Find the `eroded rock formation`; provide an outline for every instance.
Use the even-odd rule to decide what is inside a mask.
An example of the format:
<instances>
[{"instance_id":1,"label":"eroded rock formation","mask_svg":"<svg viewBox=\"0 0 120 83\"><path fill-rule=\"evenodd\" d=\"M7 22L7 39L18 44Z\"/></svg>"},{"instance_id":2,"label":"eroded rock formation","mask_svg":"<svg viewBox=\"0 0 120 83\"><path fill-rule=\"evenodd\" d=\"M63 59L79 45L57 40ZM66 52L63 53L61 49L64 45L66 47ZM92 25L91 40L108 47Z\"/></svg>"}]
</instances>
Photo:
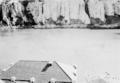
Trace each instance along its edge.
<instances>
[{"instance_id":1,"label":"eroded rock formation","mask_svg":"<svg viewBox=\"0 0 120 83\"><path fill-rule=\"evenodd\" d=\"M0 5L1 20L0 18L1 23L5 24L9 26L26 25L38 25L55 24L53 25L62 24L67 24L65 25L72 24L103 24L107 23L109 24L113 22L113 19L116 15L118 19L119 18L120 12L120 1L118 0L41 0L33 0L29 1L25 0L22 1L18 0L6 0L2 1L2 0L0 1L1 7ZM119 19L118 20L119 22Z\"/></svg>"}]
</instances>

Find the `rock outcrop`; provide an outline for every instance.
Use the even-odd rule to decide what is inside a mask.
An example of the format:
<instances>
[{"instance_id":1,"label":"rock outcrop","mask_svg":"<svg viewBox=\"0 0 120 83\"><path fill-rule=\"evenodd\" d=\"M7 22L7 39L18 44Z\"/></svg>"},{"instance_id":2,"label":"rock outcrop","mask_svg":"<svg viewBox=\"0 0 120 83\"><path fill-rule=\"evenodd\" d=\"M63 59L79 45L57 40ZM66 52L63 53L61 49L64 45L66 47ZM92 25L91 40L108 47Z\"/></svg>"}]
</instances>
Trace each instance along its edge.
<instances>
[{"instance_id":1,"label":"rock outcrop","mask_svg":"<svg viewBox=\"0 0 120 83\"><path fill-rule=\"evenodd\" d=\"M15 25L41 25L52 24L57 25L61 24L65 25L72 24L86 24L84 25L93 24L100 24L98 25L104 24L108 24L113 23L113 21L114 17L119 18L120 12L120 1L118 0L33 0L29 1L25 0L22 1L18 0L6 0L2 1L2 0L0 1L1 5L1 19L0 21L3 23L5 23L9 26Z\"/></svg>"}]
</instances>

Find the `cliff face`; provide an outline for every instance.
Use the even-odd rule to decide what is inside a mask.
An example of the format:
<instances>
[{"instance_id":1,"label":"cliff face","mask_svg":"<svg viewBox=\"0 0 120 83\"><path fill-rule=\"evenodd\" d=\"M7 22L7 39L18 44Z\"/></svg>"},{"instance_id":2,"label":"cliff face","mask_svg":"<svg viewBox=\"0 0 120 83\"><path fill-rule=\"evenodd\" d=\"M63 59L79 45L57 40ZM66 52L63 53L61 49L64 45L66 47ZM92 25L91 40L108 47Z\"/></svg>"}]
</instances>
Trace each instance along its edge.
<instances>
[{"instance_id":1,"label":"cliff face","mask_svg":"<svg viewBox=\"0 0 120 83\"><path fill-rule=\"evenodd\" d=\"M58 24L56 23L65 24L102 24L106 23L106 21L113 19L116 14L118 18L120 14L120 5L119 7L120 2L117 0L90 0L86 1L82 0L48 0L40 1L42 0L26 1L10 0L6 0L5 2L4 0L4 5L7 10L4 9L1 13L5 13L3 15L3 19L8 25L13 24L11 25L16 25L16 21L17 22L19 26L19 22L22 24L44 24L48 23ZM2 6L3 8L3 5Z\"/></svg>"}]
</instances>

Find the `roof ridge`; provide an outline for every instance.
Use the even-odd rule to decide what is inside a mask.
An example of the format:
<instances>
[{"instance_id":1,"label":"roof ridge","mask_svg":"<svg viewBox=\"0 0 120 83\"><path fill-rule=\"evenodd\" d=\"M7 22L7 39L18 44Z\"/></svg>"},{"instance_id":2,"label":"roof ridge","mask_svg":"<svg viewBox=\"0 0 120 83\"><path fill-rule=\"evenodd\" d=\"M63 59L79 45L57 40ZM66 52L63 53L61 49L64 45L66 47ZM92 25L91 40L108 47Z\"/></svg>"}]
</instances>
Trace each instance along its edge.
<instances>
[{"instance_id":1,"label":"roof ridge","mask_svg":"<svg viewBox=\"0 0 120 83\"><path fill-rule=\"evenodd\" d=\"M72 81L72 79L64 70L57 62L58 61L54 61L62 71L66 74L68 78Z\"/></svg>"}]
</instances>

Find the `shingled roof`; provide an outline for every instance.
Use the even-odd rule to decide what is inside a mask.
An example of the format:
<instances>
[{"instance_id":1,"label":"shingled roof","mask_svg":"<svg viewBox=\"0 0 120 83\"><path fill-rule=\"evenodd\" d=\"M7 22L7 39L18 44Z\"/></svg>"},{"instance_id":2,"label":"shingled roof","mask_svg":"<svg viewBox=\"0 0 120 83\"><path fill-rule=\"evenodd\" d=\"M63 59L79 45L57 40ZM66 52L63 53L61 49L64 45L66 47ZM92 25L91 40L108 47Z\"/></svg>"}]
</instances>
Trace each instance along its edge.
<instances>
[{"instance_id":1,"label":"shingled roof","mask_svg":"<svg viewBox=\"0 0 120 83\"><path fill-rule=\"evenodd\" d=\"M54 78L57 80L55 81L66 82L72 82L72 79L71 78L62 68L56 61L53 61L52 65L48 65L49 61L28 61L23 60L19 61L11 67L6 71L4 72L2 72L1 77L2 80L10 80L12 76L16 77L16 82L17 80L20 81L25 81L30 80L31 77L33 77L37 80L36 81L35 83L47 83L51 80L50 79Z\"/></svg>"}]
</instances>

